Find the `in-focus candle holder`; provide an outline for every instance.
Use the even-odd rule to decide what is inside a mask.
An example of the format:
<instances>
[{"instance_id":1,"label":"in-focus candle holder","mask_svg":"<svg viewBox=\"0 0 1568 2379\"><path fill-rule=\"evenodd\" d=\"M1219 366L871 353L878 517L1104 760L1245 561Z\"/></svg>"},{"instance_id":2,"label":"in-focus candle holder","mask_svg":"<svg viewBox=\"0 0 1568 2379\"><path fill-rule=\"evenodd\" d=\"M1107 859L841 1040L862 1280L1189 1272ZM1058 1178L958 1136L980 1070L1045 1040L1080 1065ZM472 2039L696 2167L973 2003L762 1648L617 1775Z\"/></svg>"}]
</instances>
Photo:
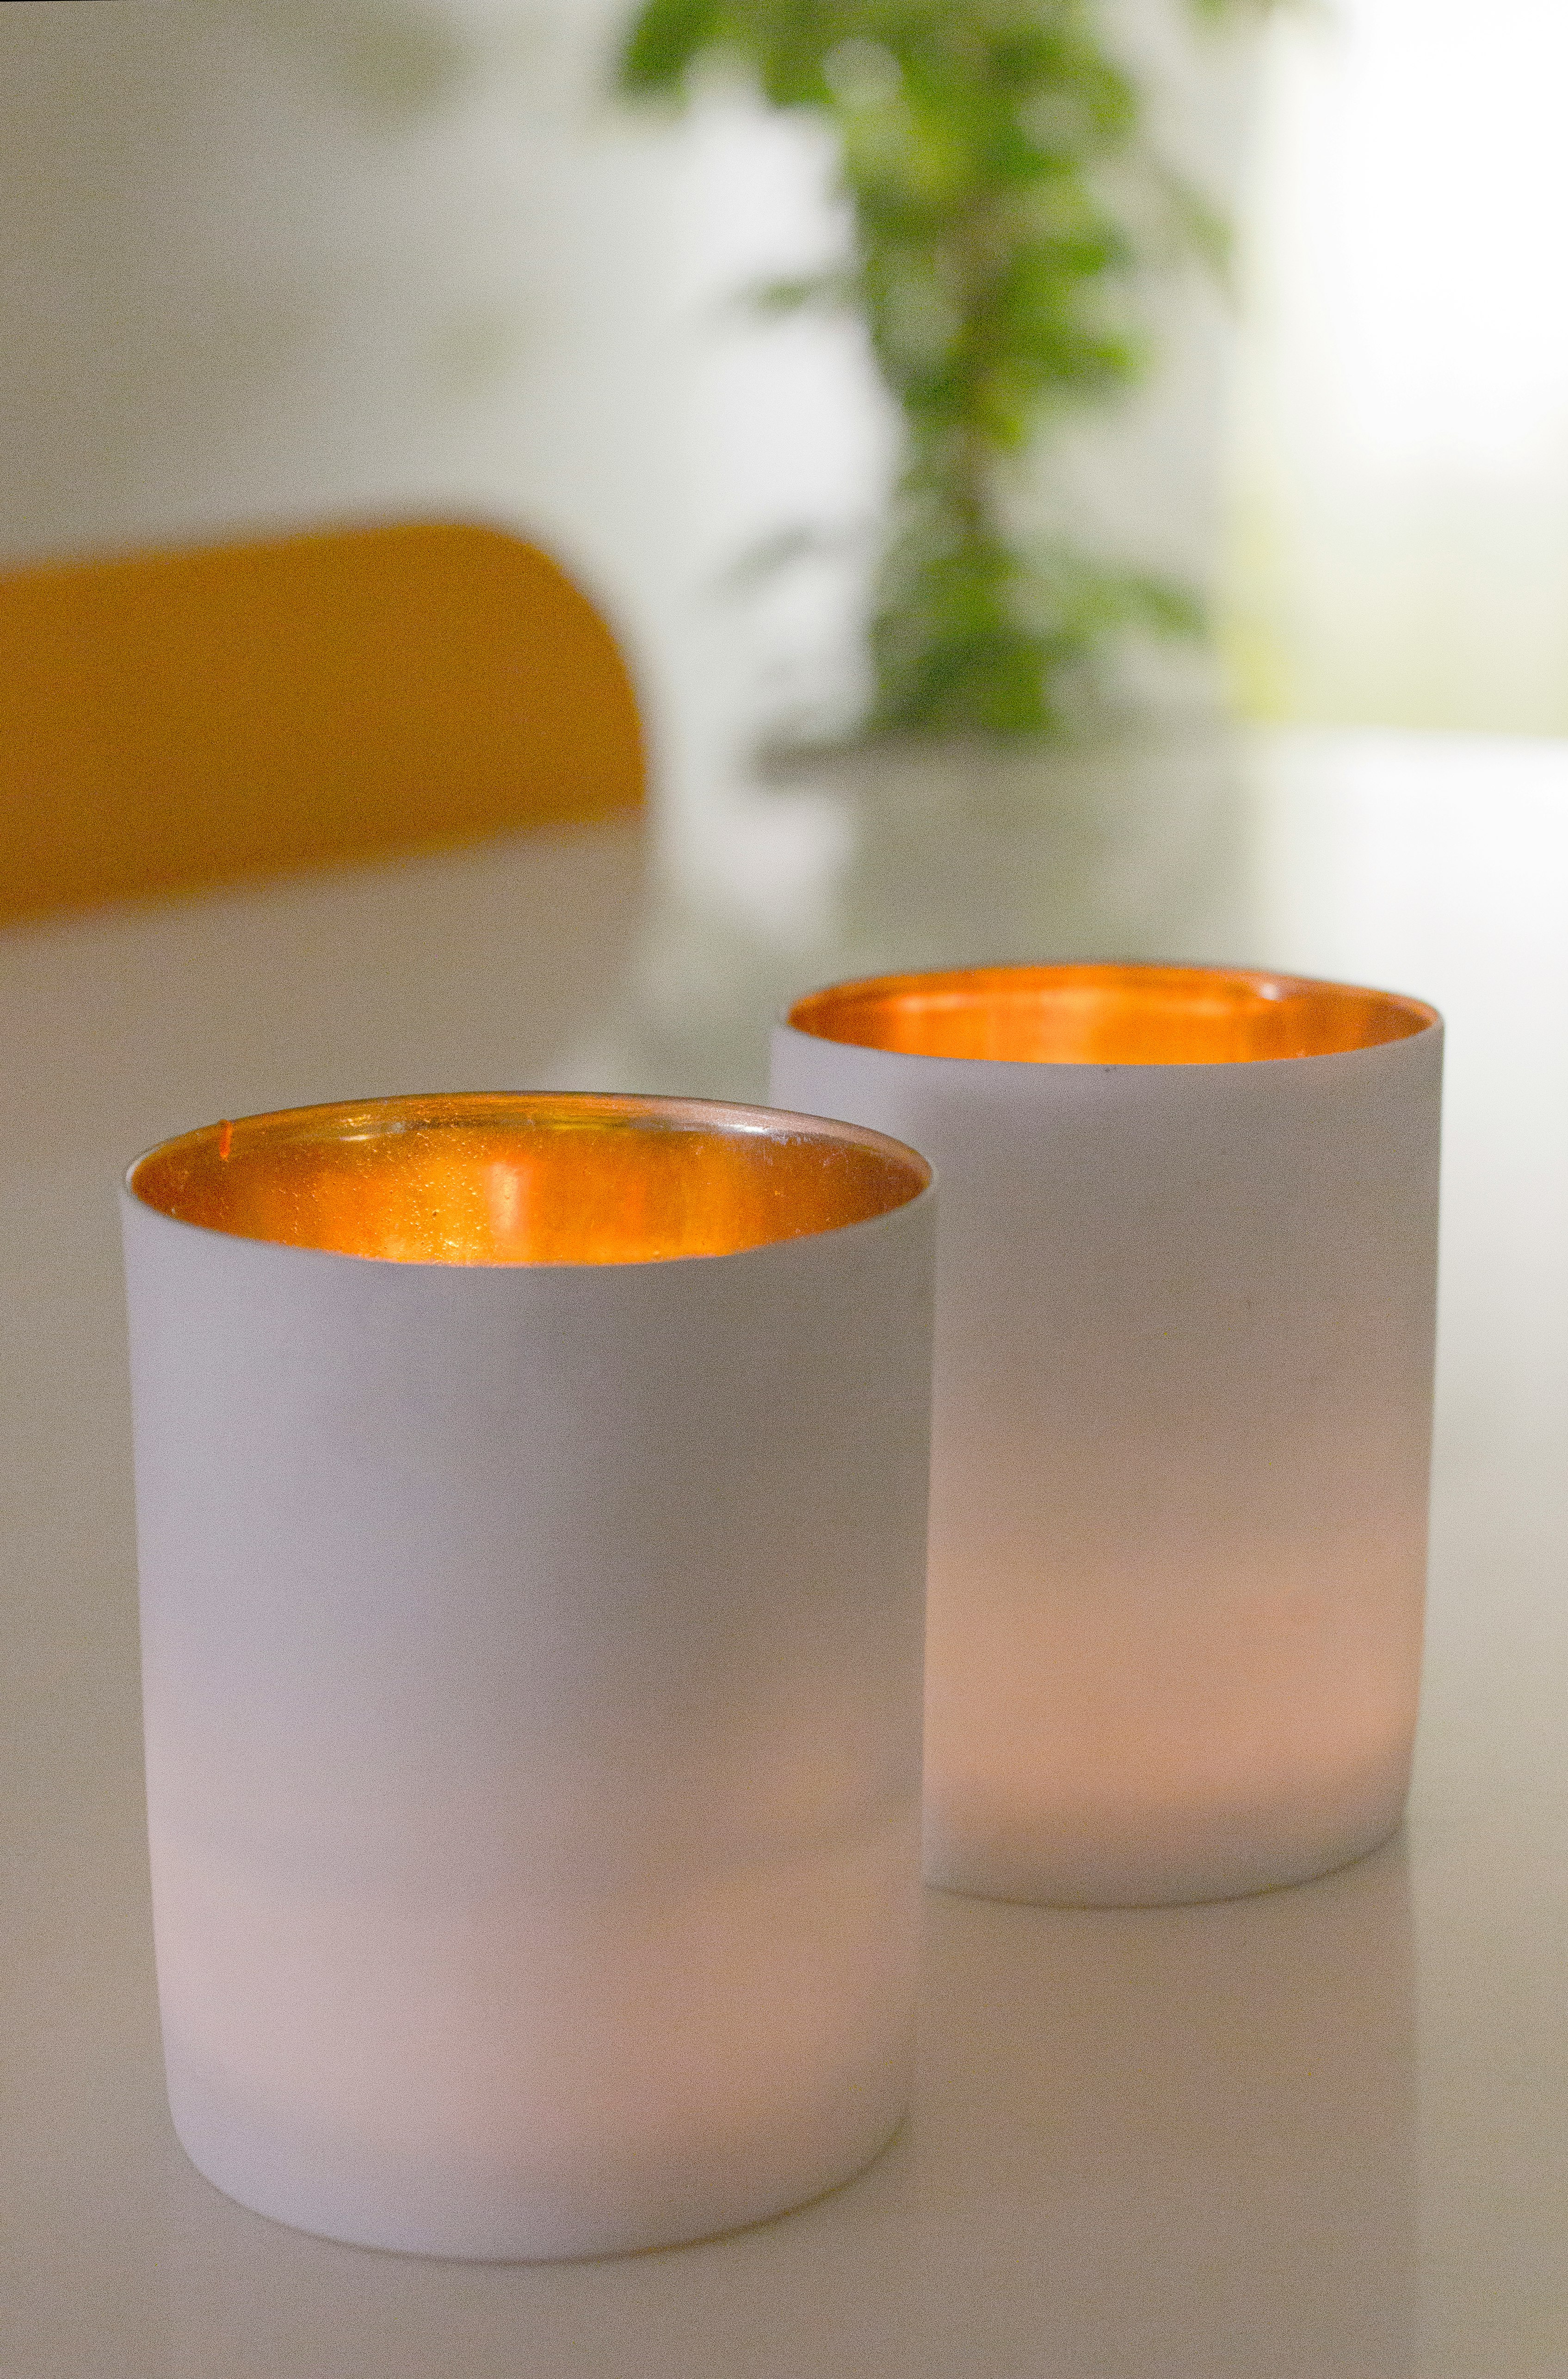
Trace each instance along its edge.
<instances>
[{"instance_id":1,"label":"in-focus candle holder","mask_svg":"<svg viewBox=\"0 0 1568 2379\"><path fill-rule=\"evenodd\" d=\"M1184 967L1083 964L988 968L845 984L800 1000L775 1033L771 1095L790 1106L854 1119L906 1140L933 1160L941 1190L927 1677L925 1874L935 1883L1005 1898L1108 1905L1221 1897L1306 1878L1365 1853L1397 1825L1407 1789L1421 1651L1434 1331L1441 1022L1429 1007L1380 992L1262 973Z\"/></svg>"},{"instance_id":2,"label":"in-focus candle holder","mask_svg":"<svg viewBox=\"0 0 1568 2379\"><path fill-rule=\"evenodd\" d=\"M131 1167L123 1202L133 1371L150 1831L160 1995L175 2126L196 2167L240 2203L302 2228L371 2245L468 2257L579 2256L658 2245L757 2220L845 2180L875 2155L903 2116L910 2080L918 1927L920 1761L933 1210L927 1166L875 1133L753 1109L639 1098L501 1096L395 1100L225 1123L163 1146Z\"/></svg>"}]
</instances>

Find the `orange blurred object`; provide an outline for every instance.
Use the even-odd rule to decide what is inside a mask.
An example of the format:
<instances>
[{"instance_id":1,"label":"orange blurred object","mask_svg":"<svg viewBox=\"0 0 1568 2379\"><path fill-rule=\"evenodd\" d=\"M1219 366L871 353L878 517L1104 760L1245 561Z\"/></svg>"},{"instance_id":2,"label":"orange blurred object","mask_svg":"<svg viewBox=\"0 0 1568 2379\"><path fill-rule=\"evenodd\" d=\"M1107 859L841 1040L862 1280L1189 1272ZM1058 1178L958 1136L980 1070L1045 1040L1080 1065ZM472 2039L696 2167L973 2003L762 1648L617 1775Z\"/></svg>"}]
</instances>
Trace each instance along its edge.
<instances>
[{"instance_id":1,"label":"orange blurred object","mask_svg":"<svg viewBox=\"0 0 1568 2379\"><path fill-rule=\"evenodd\" d=\"M931 1170L911 1151L860 1128L703 1102L568 1093L412 1097L294 1111L212 1126L162 1145L133 1166L128 1186L140 1201L170 1217L242 1238L395 1262L454 1264L610 1264L719 1254L838 1227L896 1210L927 1187Z\"/></svg>"},{"instance_id":2,"label":"orange blurred object","mask_svg":"<svg viewBox=\"0 0 1568 2379\"><path fill-rule=\"evenodd\" d=\"M263 542L37 567L0 576L0 919L391 851L468 840L530 826L637 810L645 795L645 762L634 692L613 636L591 603L544 553L502 531L464 524L395 524L297 535Z\"/></svg>"},{"instance_id":3,"label":"orange blurred object","mask_svg":"<svg viewBox=\"0 0 1568 2379\"><path fill-rule=\"evenodd\" d=\"M1096 1065L1213 1064L1327 1055L1404 1039L1434 1024L1437 1012L1417 1000L1378 991L1269 972L1195 967L1092 962L987 967L890 976L840 984L801 999L788 1013L790 1026L821 1039L911 1055L971 1059Z\"/></svg>"}]
</instances>

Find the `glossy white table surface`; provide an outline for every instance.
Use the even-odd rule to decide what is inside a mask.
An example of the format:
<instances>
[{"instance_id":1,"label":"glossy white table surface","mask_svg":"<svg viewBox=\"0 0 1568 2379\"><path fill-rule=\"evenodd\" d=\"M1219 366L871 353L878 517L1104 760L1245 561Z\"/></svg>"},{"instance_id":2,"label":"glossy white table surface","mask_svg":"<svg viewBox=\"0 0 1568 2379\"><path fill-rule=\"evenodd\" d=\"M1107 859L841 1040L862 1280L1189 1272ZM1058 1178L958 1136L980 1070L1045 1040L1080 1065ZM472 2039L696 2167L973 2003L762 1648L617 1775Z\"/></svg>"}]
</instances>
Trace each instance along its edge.
<instances>
[{"instance_id":1,"label":"glossy white table surface","mask_svg":"<svg viewBox=\"0 0 1568 2379\"><path fill-rule=\"evenodd\" d=\"M1568 746L1346 738L1225 747L1194 736L994 779L923 774L778 789L736 803L681 886L646 870L633 833L607 827L0 935L0 1286L5 1322L0 1457L0 1850L3 1854L0 2372L27 2379L1504 2379L1568 2370ZM1247 960L1404 987L1437 999L1451 1021L1442 1323L1429 1663L1417 1785L1402 1839L1317 1886L1206 1909L1124 1914L1048 1913L930 1895L923 2071L912 2121L873 2172L832 2199L742 2237L617 2264L491 2268L419 2263L326 2245L241 2212L199 2180L174 2144L162 2097L142 1842L128 1424L114 1187L124 1162L161 1135L229 1113L392 1090L572 1084L758 1094L767 1013L791 987L902 961L1097 952Z\"/></svg>"}]
</instances>

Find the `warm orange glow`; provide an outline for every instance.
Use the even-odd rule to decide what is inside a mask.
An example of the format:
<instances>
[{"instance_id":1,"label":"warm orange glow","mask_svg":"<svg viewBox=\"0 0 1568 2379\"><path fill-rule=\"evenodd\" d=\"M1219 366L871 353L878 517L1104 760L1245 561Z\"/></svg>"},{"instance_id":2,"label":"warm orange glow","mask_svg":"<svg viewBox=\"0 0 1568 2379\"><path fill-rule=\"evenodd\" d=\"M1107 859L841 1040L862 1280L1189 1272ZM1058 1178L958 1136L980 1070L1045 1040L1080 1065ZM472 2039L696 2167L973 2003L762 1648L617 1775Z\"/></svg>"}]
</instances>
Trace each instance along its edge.
<instances>
[{"instance_id":1,"label":"warm orange glow","mask_svg":"<svg viewBox=\"0 0 1568 2379\"><path fill-rule=\"evenodd\" d=\"M878 1049L944 1057L1099 1065L1212 1064L1317 1056L1367 1047L1413 1035L1439 1022L1438 1012L1416 999L1355 986L1243 970L1097 962L989 967L872 979L832 986L798 1001L788 1017L794 1029L828 1040Z\"/></svg>"},{"instance_id":2,"label":"warm orange glow","mask_svg":"<svg viewBox=\"0 0 1568 2379\"><path fill-rule=\"evenodd\" d=\"M932 1177L923 1160L896 1142L857 1127L700 1102L562 1093L413 1097L292 1111L212 1126L164 1144L139 1161L128 1178L133 1194L167 1216L238 1237L391 1261L448 1264L617 1263L723 1253L827 1230L892 1211L921 1193Z\"/></svg>"}]
</instances>

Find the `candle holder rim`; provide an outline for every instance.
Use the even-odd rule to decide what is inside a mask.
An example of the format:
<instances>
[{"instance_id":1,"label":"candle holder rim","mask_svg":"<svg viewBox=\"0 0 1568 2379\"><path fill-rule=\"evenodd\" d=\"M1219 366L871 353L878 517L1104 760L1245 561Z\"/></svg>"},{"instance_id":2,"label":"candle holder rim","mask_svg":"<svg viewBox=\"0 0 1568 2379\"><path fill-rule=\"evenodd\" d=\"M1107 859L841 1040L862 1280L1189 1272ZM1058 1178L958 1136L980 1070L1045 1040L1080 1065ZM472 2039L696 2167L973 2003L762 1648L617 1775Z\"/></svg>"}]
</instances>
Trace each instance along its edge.
<instances>
[{"instance_id":1,"label":"candle holder rim","mask_svg":"<svg viewBox=\"0 0 1568 2379\"><path fill-rule=\"evenodd\" d=\"M752 1103L648 1093L550 1090L536 1092L446 1092L394 1094L268 1110L237 1116L167 1136L140 1152L122 1171L118 1189L123 1202L175 1228L266 1248L289 1257L377 1263L407 1273L530 1272L554 1274L645 1272L679 1264L736 1260L787 1244L887 1225L897 1216L935 1200L935 1169L917 1150L889 1135L850 1121ZM450 1122L482 1121L499 1110L543 1110L541 1120L568 1120L548 1110L587 1111L633 1128L780 1141L814 1141L863 1149L881 1157L910 1184L905 1193L871 1213L718 1250L597 1261L470 1262L384 1256L233 1230L174 1213L139 1189L137 1177L151 1161L188 1145L215 1142L224 1131L378 1116L403 1109L409 1123L434 1121L430 1110L446 1109Z\"/></svg>"},{"instance_id":2,"label":"candle holder rim","mask_svg":"<svg viewBox=\"0 0 1568 2379\"><path fill-rule=\"evenodd\" d=\"M901 1057L923 1066L966 1068L996 1064L1010 1070L1031 1067L1064 1073L1119 1072L1231 1071L1237 1065L1319 1065L1331 1058L1361 1057L1403 1041L1417 1041L1445 1026L1441 1010L1417 996L1334 977L1306 975L1283 969L1198 960L1092 958L969 960L837 979L795 996L775 1014L776 1027L838 1047L861 1049L873 1057ZM1415 1020L1405 1029L1369 1042L1320 1050L1249 1055L1246 1057L1130 1059L993 1057L895 1048L877 1043L847 1040L802 1021L802 1011L837 997L852 1007L854 996L926 984L955 984L980 976L1093 976L1112 977L1202 977L1256 987L1263 998L1273 1000L1287 993L1324 993L1376 1002Z\"/></svg>"}]
</instances>

